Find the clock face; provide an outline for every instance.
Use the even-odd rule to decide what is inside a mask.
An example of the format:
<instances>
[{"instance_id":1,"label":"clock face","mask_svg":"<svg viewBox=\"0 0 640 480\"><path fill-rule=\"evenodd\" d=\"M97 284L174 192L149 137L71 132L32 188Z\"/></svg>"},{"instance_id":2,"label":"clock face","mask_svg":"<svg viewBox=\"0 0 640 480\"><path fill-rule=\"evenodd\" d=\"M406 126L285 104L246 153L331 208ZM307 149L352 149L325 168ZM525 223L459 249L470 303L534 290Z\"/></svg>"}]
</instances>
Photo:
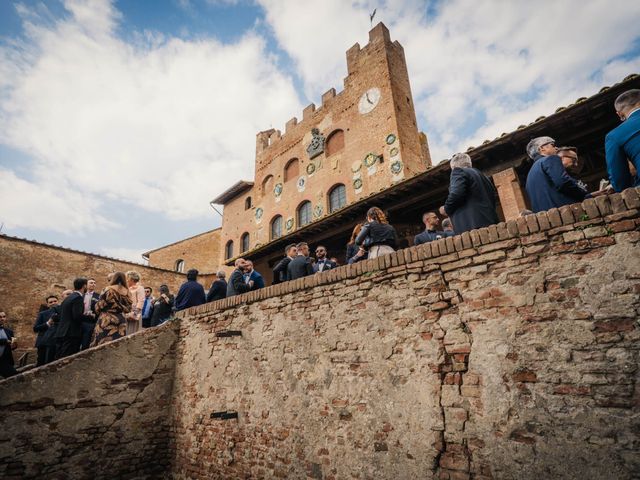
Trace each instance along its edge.
<instances>
[{"instance_id":1,"label":"clock face","mask_svg":"<svg viewBox=\"0 0 640 480\"><path fill-rule=\"evenodd\" d=\"M358 107L361 114L365 114L370 112L376 107L380 100L381 96L380 90L377 88L372 88L368 90L361 96Z\"/></svg>"}]
</instances>

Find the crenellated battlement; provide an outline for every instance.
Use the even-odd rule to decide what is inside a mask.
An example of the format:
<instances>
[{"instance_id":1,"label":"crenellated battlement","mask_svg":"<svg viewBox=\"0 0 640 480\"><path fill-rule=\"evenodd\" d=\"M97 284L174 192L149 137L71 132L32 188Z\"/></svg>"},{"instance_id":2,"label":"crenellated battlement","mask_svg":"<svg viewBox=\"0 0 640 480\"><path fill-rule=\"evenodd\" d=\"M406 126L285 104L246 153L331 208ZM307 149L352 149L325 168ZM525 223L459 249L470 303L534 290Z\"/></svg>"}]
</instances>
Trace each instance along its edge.
<instances>
[{"instance_id":1,"label":"crenellated battlement","mask_svg":"<svg viewBox=\"0 0 640 480\"><path fill-rule=\"evenodd\" d=\"M317 113L324 111L345 93L350 93L351 86L358 83L353 81L353 77L367 72L365 70L367 63L362 60L368 60L373 50L378 49L382 46L382 50L390 49L395 50L399 48L404 58L402 47L397 41L392 42L389 31L383 23L379 23L369 31L369 43L361 48L358 42L346 52L347 68L347 76L344 80L344 87L342 91L338 92L332 87L321 95L321 105L318 107L313 103L304 108L301 122L297 117L293 117L285 123L284 134L275 129L276 134L271 133L273 129L258 133L256 140L256 169L264 168L269 162L262 157L282 140L286 139L295 130L301 128L310 130L312 120Z\"/></svg>"}]
</instances>

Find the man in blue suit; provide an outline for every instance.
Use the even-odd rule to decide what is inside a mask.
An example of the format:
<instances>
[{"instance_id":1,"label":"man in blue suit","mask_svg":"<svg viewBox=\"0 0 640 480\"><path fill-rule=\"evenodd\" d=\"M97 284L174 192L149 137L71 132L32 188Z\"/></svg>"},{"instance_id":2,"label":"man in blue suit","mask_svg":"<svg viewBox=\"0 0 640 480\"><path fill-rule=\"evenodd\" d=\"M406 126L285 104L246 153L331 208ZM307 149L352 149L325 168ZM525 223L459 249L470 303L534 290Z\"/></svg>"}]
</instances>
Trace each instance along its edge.
<instances>
[{"instance_id":1,"label":"man in blue suit","mask_svg":"<svg viewBox=\"0 0 640 480\"><path fill-rule=\"evenodd\" d=\"M579 186L576 180L568 174L557 152L554 140L550 137L538 137L531 140L526 147L527 153L534 163L528 174L526 182L526 190L534 213L580 202L592 196Z\"/></svg>"},{"instance_id":2,"label":"man in blue suit","mask_svg":"<svg viewBox=\"0 0 640 480\"><path fill-rule=\"evenodd\" d=\"M264 280L261 274L256 271L253 267L253 262L250 260L245 260L245 266L244 277L245 283L249 284L249 282L252 282L251 290L255 290L266 287L265 286Z\"/></svg>"},{"instance_id":3,"label":"man in blue suit","mask_svg":"<svg viewBox=\"0 0 640 480\"><path fill-rule=\"evenodd\" d=\"M610 183L616 192L620 192L624 189L640 185L640 89L633 89L623 93L616 98L614 105L617 114L623 123L608 133L605 139L605 146L606 160ZM630 170L629 161L635 168L635 174Z\"/></svg>"}]
</instances>

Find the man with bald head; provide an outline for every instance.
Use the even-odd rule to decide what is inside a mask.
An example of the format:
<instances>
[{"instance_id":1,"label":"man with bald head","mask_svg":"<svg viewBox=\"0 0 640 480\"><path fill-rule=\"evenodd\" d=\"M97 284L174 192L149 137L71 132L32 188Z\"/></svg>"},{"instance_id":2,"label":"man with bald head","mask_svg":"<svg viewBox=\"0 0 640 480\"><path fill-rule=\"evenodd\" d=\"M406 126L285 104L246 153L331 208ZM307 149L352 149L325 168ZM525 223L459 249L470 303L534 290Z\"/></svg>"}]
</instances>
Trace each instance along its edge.
<instances>
[{"instance_id":1,"label":"man with bald head","mask_svg":"<svg viewBox=\"0 0 640 480\"><path fill-rule=\"evenodd\" d=\"M234 262L235 268L230 277L227 286L227 297L229 297L250 291L255 283L251 280L245 282L244 275L247 269L247 263L243 258L239 258Z\"/></svg>"},{"instance_id":2,"label":"man with bald head","mask_svg":"<svg viewBox=\"0 0 640 480\"><path fill-rule=\"evenodd\" d=\"M611 185L617 193L627 188L640 186L640 89L633 89L623 93L616 98L614 105L617 115L623 123L608 133L605 139L605 148L607 168ZM635 167L635 173L631 171L629 162Z\"/></svg>"}]
</instances>

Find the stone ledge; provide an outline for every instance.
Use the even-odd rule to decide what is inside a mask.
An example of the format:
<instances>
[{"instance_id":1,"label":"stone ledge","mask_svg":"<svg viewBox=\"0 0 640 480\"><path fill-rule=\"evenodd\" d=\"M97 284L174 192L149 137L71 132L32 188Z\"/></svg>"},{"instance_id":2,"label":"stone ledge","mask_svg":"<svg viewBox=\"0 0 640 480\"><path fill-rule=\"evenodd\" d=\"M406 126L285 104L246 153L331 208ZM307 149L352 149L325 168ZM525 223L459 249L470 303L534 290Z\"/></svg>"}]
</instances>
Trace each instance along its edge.
<instances>
[{"instance_id":1,"label":"stone ledge","mask_svg":"<svg viewBox=\"0 0 640 480\"><path fill-rule=\"evenodd\" d=\"M505 246L514 247L519 244L526 245L544 240L546 235L558 234L560 230L564 230L568 242L577 237L584 238L584 233L576 228L583 229L589 225L607 224L619 222L624 219L640 217L640 187L628 189L622 192L594 198L587 199L582 202L512 220L436 241L396 251L392 254L347 265L311 276L267 287L263 289L235 296L178 312L176 316L180 318L187 316L226 310L235 306L306 290L311 288L361 276L366 273L373 273L392 268L403 266L420 260L436 264L453 262L452 258L442 258L475 247L480 253L499 249ZM514 243L501 243L507 241L515 239ZM481 259L473 262L481 264Z\"/></svg>"}]
</instances>

